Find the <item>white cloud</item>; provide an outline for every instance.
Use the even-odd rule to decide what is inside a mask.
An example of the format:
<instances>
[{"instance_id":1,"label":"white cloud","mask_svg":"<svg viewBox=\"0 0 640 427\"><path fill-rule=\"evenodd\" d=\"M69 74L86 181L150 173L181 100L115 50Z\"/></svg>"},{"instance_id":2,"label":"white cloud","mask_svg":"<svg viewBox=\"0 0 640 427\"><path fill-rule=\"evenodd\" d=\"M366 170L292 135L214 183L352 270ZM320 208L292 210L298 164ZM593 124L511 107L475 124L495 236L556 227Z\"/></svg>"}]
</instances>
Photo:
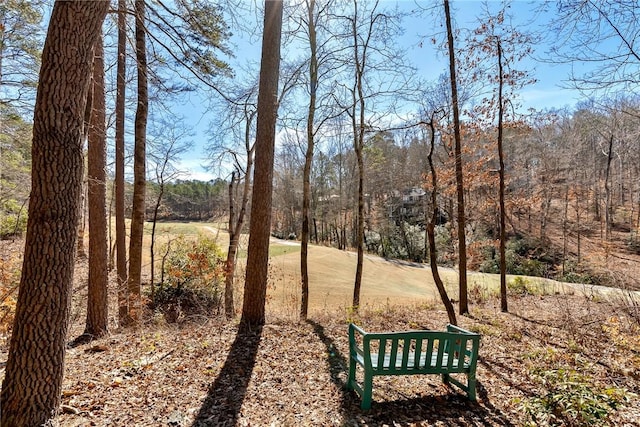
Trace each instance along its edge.
<instances>
[{"instance_id":1,"label":"white cloud","mask_svg":"<svg viewBox=\"0 0 640 427\"><path fill-rule=\"evenodd\" d=\"M203 160L198 158L194 158L190 159L183 159L178 162L176 166L179 171L181 171L180 179L189 180L211 181L219 177L215 174L206 170L203 166Z\"/></svg>"}]
</instances>

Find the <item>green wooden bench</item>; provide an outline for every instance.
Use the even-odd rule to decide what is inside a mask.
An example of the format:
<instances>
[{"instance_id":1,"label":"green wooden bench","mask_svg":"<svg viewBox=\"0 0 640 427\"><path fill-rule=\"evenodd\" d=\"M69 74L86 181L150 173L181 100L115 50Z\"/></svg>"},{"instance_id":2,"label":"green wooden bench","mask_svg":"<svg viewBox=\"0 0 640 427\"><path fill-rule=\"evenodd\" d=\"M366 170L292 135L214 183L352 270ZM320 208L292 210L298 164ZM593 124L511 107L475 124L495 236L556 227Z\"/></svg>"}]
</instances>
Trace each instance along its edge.
<instances>
[{"instance_id":1,"label":"green wooden bench","mask_svg":"<svg viewBox=\"0 0 640 427\"><path fill-rule=\"evenodd\" d=\"M476 368L480 339L480 335L449 324L446 331L424 330L401 332L368 333L354 324L349 324L350 361L347 388L356 391L362 399L361 408L370 410L372 399L373 376L429 374L440 374L446 384L454 384L467 393L469 400L476 401ZM356 380L356 366L362 366L364 373L364 382L361 386ZM450 376L453 372L466 374L467 380L466 384Z\"/></svg>"}]
</instances>

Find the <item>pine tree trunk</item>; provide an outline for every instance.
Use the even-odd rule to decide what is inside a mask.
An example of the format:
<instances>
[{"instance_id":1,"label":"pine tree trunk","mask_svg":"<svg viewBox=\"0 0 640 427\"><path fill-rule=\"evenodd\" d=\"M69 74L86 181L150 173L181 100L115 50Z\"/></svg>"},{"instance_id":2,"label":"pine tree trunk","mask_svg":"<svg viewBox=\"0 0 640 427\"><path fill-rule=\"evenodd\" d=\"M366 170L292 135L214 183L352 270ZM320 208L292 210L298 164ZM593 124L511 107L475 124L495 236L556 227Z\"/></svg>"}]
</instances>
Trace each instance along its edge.
<instances>
[{"instance_id":1,"label":"pine tree trunk","mask_svg":"<svg viewBox=\"0 0 640 427\"><path fill-rule=\"evenodd\" d=\"M42 63L34 115L32 155L32 186L23 264L14 325L10 342L9 354L0 398L2 426L38 426L47 423L56 413L60 404L76 245L78 218L78 208L83 172L83 123L93 59L93 50L109 5L108 1L78 2L59 2L55 3L42 56Z\"/></svg>"},{"instance_id":2,"label":"pine tree trunk","mask_svg":"<svg viewBox=\"0 0 640 427\"><path fill-rule=\"evenodd\" d=\"M139 322L141 311L141 279L143 234L145 214L146 166L146 133L148 108L147 70L146 47L146 40L144 24L145 20L145 0L135 0L135 20L137 72L137 90L138 96L135 120L134 177L133 200L129 252L129 271L127 287L129 302L129 316L133 322Z\"/></svg>"},{"instance_id":3,"label":"pine tree trunk","mask_svg":"<svg viewBox=\"0 0 640 427\"><path fill-rule=\"evenodd\" d=\"M118 0L118 52L117 65L115 139L115 211L116 233L116 261L118 292L118 304L119 310L118 317L120 326L127 326L131 321L129 317L129 307L126 288L127 282L126 226L125 221L125 182L124 177L125 155L125 113L126 79L126 15L127 9L125 0Z\"/></svg>"},{"instance_id":4,"label":"pine tree trunk","mask_svg":"<svg viewBox=\"0 0 640 427\"><path fill-rule=\"evenodd\" d=\"M251 210L250 233L241 326L245 330L263 325L265 321L265 313L269 242L271 221L275 135L278 104L278 86L283 6L282 0L265 1L265 13L258 104L257 131L254 182Z\"/></svg>"},{"instance_id":5,"label":"pine tree trunk","mask_svg":"<svg viewBox=\"0 0 640 427\"><path fill-rule=\"evenodd\" d=\"M93 70L93 105L88 136L88 185L89 251L88 295L86 324L84 333L96 337L104 335L108 329L108 255L107 232L106 191L106 162L107 158L106 147L104 73L103 43L101 35L95 47Z\"/></svg>"}]
</instances>

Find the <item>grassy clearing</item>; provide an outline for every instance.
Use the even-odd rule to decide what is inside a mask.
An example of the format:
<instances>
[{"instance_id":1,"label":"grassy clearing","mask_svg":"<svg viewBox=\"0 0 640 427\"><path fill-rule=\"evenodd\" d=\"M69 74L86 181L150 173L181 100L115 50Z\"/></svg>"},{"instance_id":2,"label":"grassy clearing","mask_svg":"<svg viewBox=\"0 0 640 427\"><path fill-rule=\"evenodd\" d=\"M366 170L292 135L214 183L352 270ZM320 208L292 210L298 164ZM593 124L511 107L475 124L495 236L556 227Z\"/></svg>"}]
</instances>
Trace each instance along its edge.
<instances>
[{"instance_id":1,"label":"grassy clearing","mask_svg":"<svg viewBox=\"0 0 640 427\"><path fill-rule=\"evenodd\" d=\"M361 299L361 307L377 310L394 305L436 305L440 300L428 265L385 259L380 257L367 255L364 260ZM356 253L321 246L309 245L310 312L321 312L338 308L344 310L351 306L356 264ZM272 239L270 247L269 275L267 308L268 312L293 318L297 316L300 302L300 245L293 241ZM507 280L510 294L549 295L593 292L593 290L541 278L508 275ZM182 234L192 237L202 234L213 235L224 252L228 245L228 234L220 223L158 223L157 240L158 246ZM500 277L495 274L468 272L469 299L476 303L486 301L499 295ZM243 235L240 246L235 292L237 304L241 304L242 285L245 275L246 249L249 237ZM454 269L441 267L439 271L450 298L458 301L458 272ZM150 265L147 256L146 269Z\"/></svg>"}]
</instances>

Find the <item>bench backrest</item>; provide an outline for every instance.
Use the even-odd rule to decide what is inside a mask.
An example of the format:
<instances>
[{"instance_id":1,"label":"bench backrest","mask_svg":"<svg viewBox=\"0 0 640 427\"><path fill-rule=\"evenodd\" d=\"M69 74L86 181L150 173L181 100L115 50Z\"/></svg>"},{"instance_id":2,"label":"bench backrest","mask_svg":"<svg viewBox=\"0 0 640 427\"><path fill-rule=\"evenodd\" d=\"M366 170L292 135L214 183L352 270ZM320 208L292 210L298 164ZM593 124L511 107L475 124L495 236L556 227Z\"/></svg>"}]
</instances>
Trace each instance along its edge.
<instances>
[{"instance_id":1,"label":"bench backrest","mask_svg":"<svg viewBox=\"0 0 640 427\"><path fill-rule=\"evenodd\" d=\"M427 330L400 332L368 333L354 325L350 325L351 351L355 351L366 368L390 374L415 373L431 373L468 372L475 369L478 354L480 335L465 330L449 324L446 331L437 331Z\"/></svg>"}]
</instances>

